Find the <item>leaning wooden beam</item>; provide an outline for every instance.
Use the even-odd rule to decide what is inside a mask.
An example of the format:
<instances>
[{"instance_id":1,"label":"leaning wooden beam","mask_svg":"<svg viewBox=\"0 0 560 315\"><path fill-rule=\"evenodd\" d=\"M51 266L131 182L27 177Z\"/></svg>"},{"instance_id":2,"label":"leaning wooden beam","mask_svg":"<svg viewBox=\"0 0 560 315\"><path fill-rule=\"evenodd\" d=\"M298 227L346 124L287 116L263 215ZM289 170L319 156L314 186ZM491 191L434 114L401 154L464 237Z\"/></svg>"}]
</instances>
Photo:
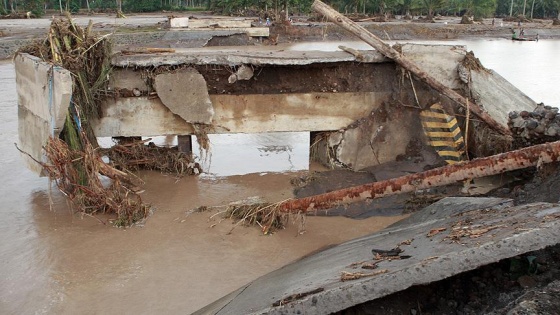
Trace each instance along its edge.
<instances>
[{"instance_id":1,"label":"leaning wooden beam","mask_svg":"<svg viewBox=\"0 0 560 315\"><path fill-rule=\"evenodd\" d=\"M428 188L450 184L464 180L499 174L507 171L516 170L548 163L560 161L560 141L542 144L492 156L458 163L427 171L378 182L371 183L304 198L287 200L278 205L280 211L298 213L331 208L338 205L345 204L397 194L405 193Z\"/></svg>"},{"instance_id":2,"label":"leaning wooden beam","mask_svg":"<svg viewBox=\"0 0 560 315\"><path fill-rule=\"evenodd\" d=\"M361 26L342 15L338 12L319 0L315 0L312 6L313 10L324 15L331 21L357 36L363 40L385 56L393 60L402 67L411 72L418 78L433 88L453 101L461 105L466 107L465 102L465 98L458 93L444 85L425 72L413 62L409 60L400 53ZM499 123L484 111L477 105L470 103L470 109L472 113L487 124L493 129L504 135L511 135L510 130L505 126Z\"/></svg>"}]
</instances>

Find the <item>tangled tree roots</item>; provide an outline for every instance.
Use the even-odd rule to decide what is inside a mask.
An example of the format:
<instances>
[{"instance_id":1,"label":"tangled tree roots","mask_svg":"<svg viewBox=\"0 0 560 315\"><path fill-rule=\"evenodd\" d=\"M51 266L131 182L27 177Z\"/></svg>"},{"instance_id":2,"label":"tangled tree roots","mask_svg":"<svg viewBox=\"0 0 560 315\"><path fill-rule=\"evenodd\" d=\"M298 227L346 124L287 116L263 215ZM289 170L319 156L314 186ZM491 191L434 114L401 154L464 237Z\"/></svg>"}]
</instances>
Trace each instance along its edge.
<instances>
[{"instance_id":1,"label":"tangled tree roots","mask_svg":"<svg viewBox=\"0 0 560 315\"><path fill-rule=\"evenodd\" d=\"M154 145L144 145L144 140L132 143L122 144L115 145L109 149L104 150L106 154L117 169L124 170L134 171L142 169L145 170L154 170L181 175L194 175L202 173L202 168L190 155L180 152L177 147L172 148L158 147Z\"/></svg>"},{"instance_id":2,"label":"tangled tree roots","mask_svg":"<svg viewBox=\"0 0 560 315\"><path fill-rule=\"evenodd\" d=\"M103 162L98 152L89 143L81 150L72 150L67 143L57 138L51 138L45 148L45 152L50 163L41 163L44 169L62 193L64 193L81 212L92 215L103 213L104 214L117 214L116 226L129 226L146 218L150 210L149 205L144 204L139 196L126 186L132 186L135 178L128 174L114 168ZM110 184L104 184L103 176L112 180Z\"/></svg>"}]
</instances>

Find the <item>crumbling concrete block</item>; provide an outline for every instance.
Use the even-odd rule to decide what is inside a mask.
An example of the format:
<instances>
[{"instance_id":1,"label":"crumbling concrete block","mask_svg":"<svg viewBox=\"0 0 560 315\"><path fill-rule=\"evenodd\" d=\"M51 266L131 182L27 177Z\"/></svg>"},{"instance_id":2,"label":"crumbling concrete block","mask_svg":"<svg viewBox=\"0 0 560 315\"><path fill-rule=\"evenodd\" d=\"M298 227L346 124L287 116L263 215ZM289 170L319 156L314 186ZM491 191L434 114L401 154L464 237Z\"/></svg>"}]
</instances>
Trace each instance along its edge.
<instances>
[{"instance_id":1,"label":"crumbling concrete block","mask_svg":"<svg viewBox=\"0 0 560 315\"><path fill-rule=\"evenodd\" d=\"M188 27L189 22L189 18L187 17L174 17L169 19L170 27L171 28L184 28Z\"/></svg>"},{"instance_id":2,"label":"crumbling concrete block","mask_svg":"<svg viewBox=\"0 0 560 315\"><path fill-rule=\"evenodd\" d=\"M202 75L194 68L188 68L171 73L163 73L156 76L155 81L155 88L163 104L170 109L173 113L178 115L186 121L190 123L194 123L211 124L214 116L214 109L208 91L206 81Z\"/></svg>"},{"instance_id":3,"label":"crumbling concrete block","mask_svg":"<svg viewBox=\"0 0 560 315\"><path fill-rule=\"evenodd\" d=\"M329 147L334 148L335 156L333 157L336 161L331 161L327 164L342 165L354 170L360 170L372 166L389 162L395 160L397 156L405 153L408 143L417 136L422 137L422 130L418 120L418 116L411 112L401 111L394 113L395 117L386 117L380 118L381 114L373 113L370 118L358 121L356 126L334 133L329 136L328 143Z\"/></svg>"},{"instance_id":4,"label":"crumbling concrete block","mask_svg":"<svg viewBox=\"0 0 560 315\"><path fill-rule=\"evenodd\" d=\"M253 77L254 73L252 68L249 66L245 65L241 65L236 72L231 75L228 79L228 81L230 84L234 83L239 80L249 80Z\"/></svg>"},{"instance_id":5,"label":"crumbling concrete block","mask_svg":"<svg viewBox=\"0 0 560 315\"><path fill-rule=\"evenodd\" d=\"M18 54L14 59L18 99L18 114L20 122L18 127L19 141L19 148L31 156L23 155L26 164L29 169L39 174L42 172L42 167L32 159L44 161L42 149L47 142L50 136L58 136L63 128L71 98L73 83L71 73L65 69L42 61L38 58L27 54Z\"/></svg>"}]
</instances>

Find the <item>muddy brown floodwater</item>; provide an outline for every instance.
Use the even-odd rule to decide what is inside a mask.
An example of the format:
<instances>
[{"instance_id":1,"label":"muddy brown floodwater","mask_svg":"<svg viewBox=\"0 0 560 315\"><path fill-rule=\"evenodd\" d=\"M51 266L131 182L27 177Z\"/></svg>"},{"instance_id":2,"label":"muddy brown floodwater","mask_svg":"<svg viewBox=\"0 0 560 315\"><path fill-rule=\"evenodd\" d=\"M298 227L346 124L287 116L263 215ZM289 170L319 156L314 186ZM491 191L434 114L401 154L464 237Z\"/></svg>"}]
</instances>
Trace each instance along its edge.
<instances>
[{"instance_id":1,"label":"muddy brown floodwater","mask_svg":"<svg viewBox=\"0 0 560 315\"><path fill-rule=\"evenodd\" d=\"M13 144L17 139L17 99L13 66L8 62L0 63L0 116L2 193L0 197L0 314L30 314L37 313L66 314L119 314L190 313L255 279L321 248L371 233L401 219L401 217L376 217L359 221L338 217L308 217L306 223L306 233L299 234L297 226L291 225L286 229L269 236L262 235L257 228L239 226L232 231L232 221L209 221L209 217L216 212L188 213L194 207L219 205L253 196L262 196L268 201L275 202L292 197L290 179L302 172L248 175L225 177L192 177L179 179L153 172L143 172L139 174L146 182L142 197L157 209L143 227L120 229L101 224L96 218L72 214L63 196L53 188L52 194L53 206L50 210L48 181L33 174L27 170Z\"/></svg>"}]
</instances>

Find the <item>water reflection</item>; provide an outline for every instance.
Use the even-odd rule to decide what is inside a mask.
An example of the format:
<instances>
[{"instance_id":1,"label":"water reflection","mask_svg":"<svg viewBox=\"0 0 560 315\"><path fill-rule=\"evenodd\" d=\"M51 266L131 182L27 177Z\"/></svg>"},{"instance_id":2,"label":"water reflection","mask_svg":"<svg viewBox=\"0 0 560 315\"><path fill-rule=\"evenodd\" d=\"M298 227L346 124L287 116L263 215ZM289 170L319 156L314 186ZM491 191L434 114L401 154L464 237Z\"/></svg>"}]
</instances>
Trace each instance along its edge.
<instances>
[{"instance_id":1,"label":"water reflection","mask_svg":"<svg viewBox=\"0 0 560 315\"><path fill-rule=\"evenodd\" d=\"M303 171L309 169L309 154L310 132L272 132L257 134L209 134L210 148L208 152L202 151L196 140L196 136L193 136L193 154L204 170L203 177L243 175L253 173L274 172L272 173ZM171 147L177 145L177 136L157 136L155 137L143 137L143 141L148 141L160 146ZM114 145L114 141L110 137L97 138L101 147L108 147Z\"/></svg>"},{"instance_id":2,"label":"water reflection","mask_svg":"<svg viewBox=\"0 0 560 315\"><path fill-rule=\"evenodd\" d=\"M291 172L309 169L309 152L310 134L302 132L275 132L260 134L235 134L209 135L211 147L209 155L197 153L207 174L221 176L243 175L244 174L266 172ZM193 145L193 152L201 152L196 140Z\"/></svg>"}]
</instances>

